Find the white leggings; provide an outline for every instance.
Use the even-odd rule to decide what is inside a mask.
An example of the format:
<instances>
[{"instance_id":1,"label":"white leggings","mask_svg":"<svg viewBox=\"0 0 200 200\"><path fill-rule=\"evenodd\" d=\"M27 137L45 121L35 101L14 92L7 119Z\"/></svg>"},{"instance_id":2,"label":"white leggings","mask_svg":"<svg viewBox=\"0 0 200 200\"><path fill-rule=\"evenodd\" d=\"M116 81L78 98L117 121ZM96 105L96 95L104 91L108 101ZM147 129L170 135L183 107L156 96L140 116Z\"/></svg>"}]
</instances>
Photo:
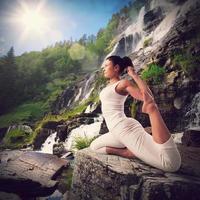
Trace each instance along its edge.
<instances>
[{"instance_id":1,"label":"white leggings","mask_svg":"<svg viewBox=\"0 0 200 200\"><path fill-rule=\"evenodd\" d=\"M130 117L128 117L122 121L118 124L110 131L100 136L91 142L90 147L93 151L104 154L107 154L106 150L106 146L114 147L119 148L123 148L127 147L131 151L132 151L135 156L151 166L170 172L175 172L180 168L181 164L181 157L176 145L173 140L172 135L170 137L165 143L161 144L155 142L150 134L146 132L142 125L135 119Z\"/></svg>"}]
</instances>

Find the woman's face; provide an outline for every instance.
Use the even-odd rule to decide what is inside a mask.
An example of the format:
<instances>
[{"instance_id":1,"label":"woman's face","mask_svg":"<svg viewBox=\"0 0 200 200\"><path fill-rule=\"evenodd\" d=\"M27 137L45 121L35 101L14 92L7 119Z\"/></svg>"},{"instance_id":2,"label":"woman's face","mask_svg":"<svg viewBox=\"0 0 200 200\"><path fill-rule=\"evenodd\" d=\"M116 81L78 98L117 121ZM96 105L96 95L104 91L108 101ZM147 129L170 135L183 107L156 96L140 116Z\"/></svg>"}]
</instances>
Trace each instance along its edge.
<instances>
[{"instance_id":1,"label":"woman's face","mask_svg":"<svg viewBox=\"0 0 200 200\"><path fill-rule=\"evenodd\" d=\"M113 61L111 61L107 59L105 62L103 69L103 74L105 78L112 78L116 76L118 76L119 66L117 65L114 66L112 62Z\"/></svg>"}]
</instances>

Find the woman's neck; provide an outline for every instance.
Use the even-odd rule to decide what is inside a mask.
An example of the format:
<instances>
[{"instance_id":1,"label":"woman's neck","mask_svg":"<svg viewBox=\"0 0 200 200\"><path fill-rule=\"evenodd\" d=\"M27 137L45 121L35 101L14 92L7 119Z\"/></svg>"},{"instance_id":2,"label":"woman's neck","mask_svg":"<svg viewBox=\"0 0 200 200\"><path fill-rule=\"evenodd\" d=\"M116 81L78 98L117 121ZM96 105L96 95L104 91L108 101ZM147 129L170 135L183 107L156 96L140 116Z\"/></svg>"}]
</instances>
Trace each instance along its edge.
<instances>
[{"instance_id":1,"label":"woman's neck","mask_svg":"<svg viewBox=\"0 0 200 200\"><path fill-rule=\"evenodd\" d=\"M114 78L116 79L110 79L108 83L108 85L111 85L120 80L119 78Z\"/></svg>"}]
</instances>

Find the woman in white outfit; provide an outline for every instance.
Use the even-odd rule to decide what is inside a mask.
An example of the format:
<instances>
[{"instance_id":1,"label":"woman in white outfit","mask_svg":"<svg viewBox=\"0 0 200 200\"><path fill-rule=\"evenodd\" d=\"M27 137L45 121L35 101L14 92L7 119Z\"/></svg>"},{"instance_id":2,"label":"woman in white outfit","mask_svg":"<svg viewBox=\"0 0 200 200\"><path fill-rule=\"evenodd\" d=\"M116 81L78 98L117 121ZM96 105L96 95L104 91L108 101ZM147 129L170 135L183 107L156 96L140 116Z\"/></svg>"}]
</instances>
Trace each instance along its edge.
<instances>
[{"instance_id":1,"label":"woman in white outfit","mask_svg":"<svg viewBox=\"0 0 200 200\"><path fill-rule=\"evenodd\" d=\"M180 168L181 164L181 157L176 145L160 113L151 91L145 81L140 78L134 70L132 60L128 57L110 56L106 58L104 68L104 76L109 79L109 84L100 92L100 96L102 113L105 119L109 132L102 135L91 142L90 147L93 151L105 154L112 154L122 156L128 158L132 158L136 157L150 165L165 171L174 172ZM131 117L127 117L124 112L124 102L129 94L134 98L143 101L142 112L149 115L152 131L152 135L148 134L138 120ZM128 75L133 78L138 86L138 88L134 86L128 79L120 79L120 75L125 71L126 68Z\"/></svg>"}]
</instances>

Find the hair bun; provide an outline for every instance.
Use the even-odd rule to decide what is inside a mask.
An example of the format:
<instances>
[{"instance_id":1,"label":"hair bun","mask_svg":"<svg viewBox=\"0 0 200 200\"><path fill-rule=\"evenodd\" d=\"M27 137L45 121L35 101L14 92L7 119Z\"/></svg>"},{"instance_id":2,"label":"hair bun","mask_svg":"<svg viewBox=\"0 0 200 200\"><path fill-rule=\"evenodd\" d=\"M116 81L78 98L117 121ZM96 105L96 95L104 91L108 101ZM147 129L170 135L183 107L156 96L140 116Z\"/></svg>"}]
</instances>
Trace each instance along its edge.
<instances>
[{"instance_id":1,"label":"hair bun","mask_svg":"<svg viewBox=\"0 0 200 200\"><path fill-rule=\"evenodd\" d=\"M123 65L125 69L126 68L129 66L133 66L133 65L132 61L129 57L125 56L122 58Z\"/></svg>"}]
</instances>

